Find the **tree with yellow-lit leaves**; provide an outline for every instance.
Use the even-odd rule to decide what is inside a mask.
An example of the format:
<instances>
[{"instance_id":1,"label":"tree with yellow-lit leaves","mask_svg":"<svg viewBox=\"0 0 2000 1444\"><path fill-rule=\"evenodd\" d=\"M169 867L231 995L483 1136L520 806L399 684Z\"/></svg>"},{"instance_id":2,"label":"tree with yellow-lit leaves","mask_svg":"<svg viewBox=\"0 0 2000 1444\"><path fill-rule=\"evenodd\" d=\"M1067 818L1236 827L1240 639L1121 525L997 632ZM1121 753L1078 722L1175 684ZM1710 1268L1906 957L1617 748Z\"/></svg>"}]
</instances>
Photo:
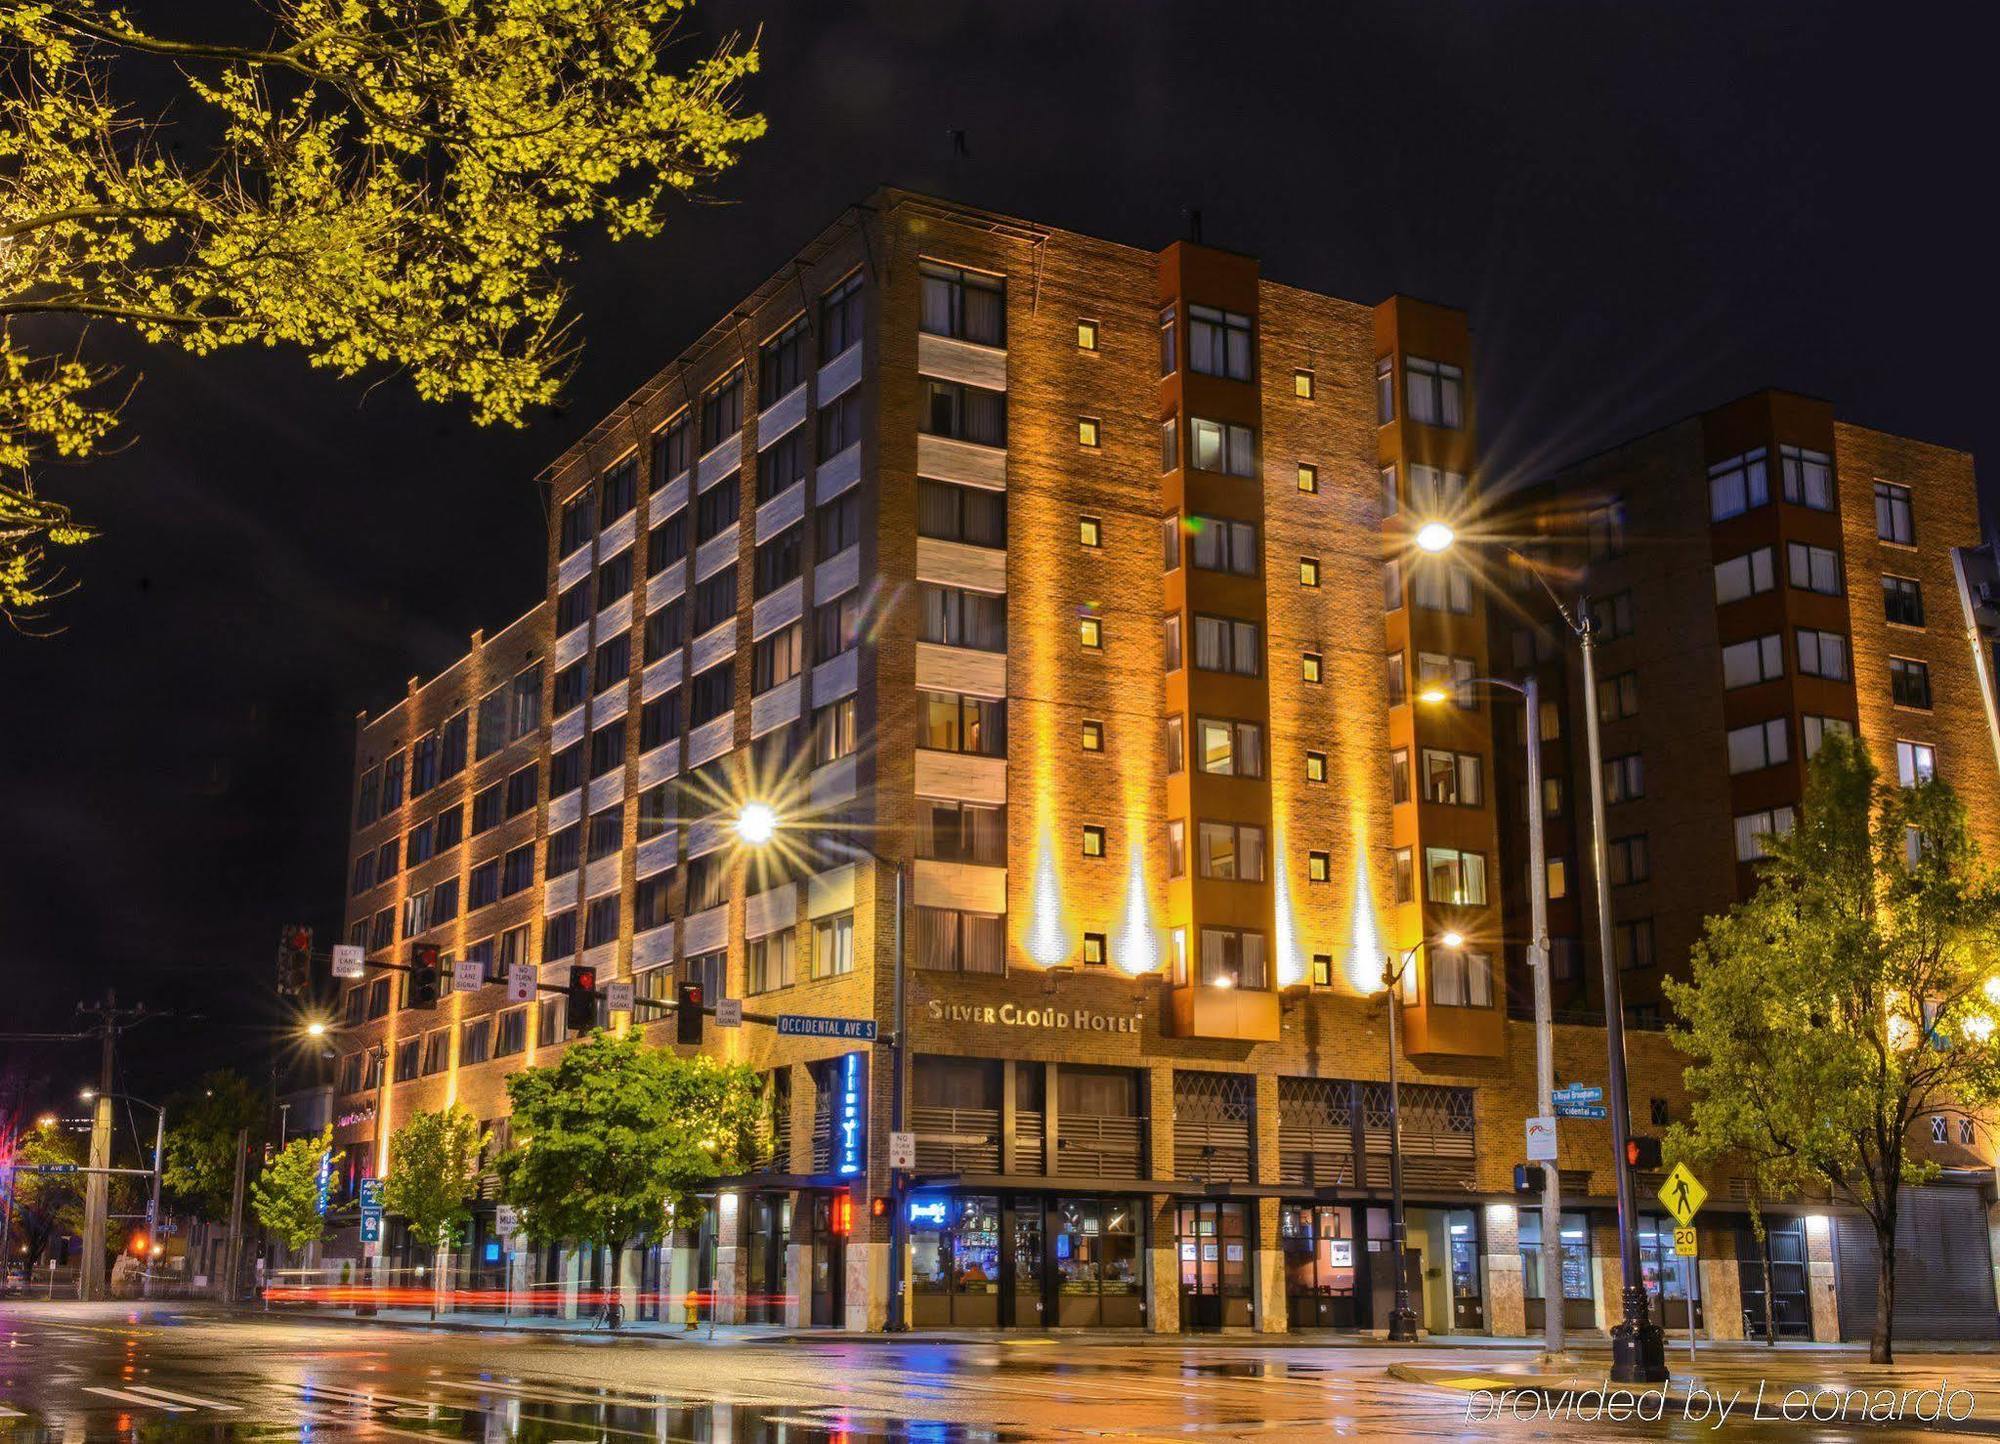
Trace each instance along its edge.
<instances>
[{"instance_id":1,"label":"tree with yellow-lit leaves","mask_svg":"<svg viewBox=\"0 0 2000 1444\"><path fill-rule=\"evenodd\" d=\"M0 437L0 612L18 625L41 614L64 584L57 556L93 534L37 482L38 467L91 457L115 431L123 395L110 368L90 358L90 327L109 325L196 356L243 344L292 347L341 376L401 372L425 400L463 402L478 423L515 423L556 394L575 356L563 277L577 234L595 228L615 239L658 235L675 199L698 194L765 126L740 106L740 84L758 65L757 49L730 36L687 56L676 51L691 0L285 0L243 5L245 22L269 28L264 44L175 33L173 4L114 6L95 0L8 0L0 15ZM121 83L151 65L183 92L173 108L142 114L119 99ZM184 111L205 112L198 127L170 123Z\"/></svg>"}]
</instances>

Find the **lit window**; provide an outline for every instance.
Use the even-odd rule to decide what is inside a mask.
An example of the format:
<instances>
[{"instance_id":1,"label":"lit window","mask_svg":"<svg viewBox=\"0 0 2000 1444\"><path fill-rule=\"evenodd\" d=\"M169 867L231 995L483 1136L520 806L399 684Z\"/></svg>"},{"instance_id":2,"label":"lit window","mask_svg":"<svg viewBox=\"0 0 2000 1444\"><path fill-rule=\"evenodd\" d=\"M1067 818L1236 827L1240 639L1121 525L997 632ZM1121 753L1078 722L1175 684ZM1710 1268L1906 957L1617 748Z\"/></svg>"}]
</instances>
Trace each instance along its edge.
<instances>
[{"instance_id":1,"label":"lit window","mask_svg":"<svg viewBox=\"0 0 2000 1444\"><path fill-rule=\"evenodd\" d=\"M1103 933L1084 933L1083 938L1082 961L1085 966L1102 966L1106 964L1107 958L1106 939Z\"/></svg>"},{"instance_id":2,"label":"lit window","mask_svg":"<svg viewBox=\"0 0 2000 1444\"><path fill-rule=\"evenodd\" d=\"M1100 423L1096 417L1078 417L1078 440L1081 445L1094 448L1100 445Z\"/></svg>"},{"instance_id":3,"label":"lit window","mask_svg":"<svg viewBox=\"0 0 2000 1444\"><path fill-rule=\"evenodd\" d=\"M1899 739L1895 748L1899 786L1910 788L1933 781L1936 774L1936 750L1933 745Z\"/></svg>"},{"instance_id":4,"label":"lit window","mask_svg":"<svg viewBox=\"0 0 2000 1444\"><path fill-rule=\"evenodd\" d=\"M1314 394L1314 372L1308 369L1297 369L1294 373L1294 396L1301 399L1312 399Z\"/></svg>"},{"instance_id":5,"label":"lit window","mask_svg":"<svg viewBox=\"0 0 2000 1444\"><path fill-rule=\"evenodd\" d=\"M1332 987L1332 968L1333 962L1331 954L1313 954L1311 962L1311 986L1319 988Z\"/></svg>"},{"instance_id":6,"label":"lit window","mask_svg":"<svg viewBox=\"0 0 2000 1444\"><path fill-rule=\"evenodd\" d=\"M1103 858L1106 853L1106 831L1102 825L1084 825L1082 829L1082 853L1087 858Z\"/></svg>"},{"instance_id":7,"label":"lit window","mask_svg":"<svg viewBox=\"0 0 2000 1444\"><path fill-rule=\"evenodd\" d=\"M1313 883L1327 883L1330 879L1331 865L1329 852L1316 850L1308 852L1308 880Z\"/></svg>"},{"instance_id":8,"label":"lit window","mask_svg":"<svg viewBox=\"0 0 2000 1444\"><path fill-rule=\"evenodd\" d=\"M1099 618L1087 617L1080 620L1080 640L1083 647L1093 650L1102 650L1102 623Z\"/></svg>"},{"instance_id":9,"label":"lit window","mask_svg":"<svg viewBox=\"0 0 2000 1444\"><path fill-rule=\"evenodd\" d=\"M1081 723L1081 748L1088 752L1102 752L1104 742L1103 723L1095 720L1086 720Z\"/></svg>"},{"instance_id":10,"label":"lit window","mask_svg":"<svg viewBox=\"0 0 2000 1444\"><path fill-rule=\"evenodd\" d=\"M1297 469L1297 483L1299 492L1317 494L1319 487L1316 464L1299 463Z\"/></svg>"},{"instance_id":11,"label":"lit window","mask_svg":"<svg viewBox=\"0 0 2000 1444\"><path fill-rule=\"evenodd\" d=\"M1320 654L1308 652L1302 655L1302 678L1306 683L1317 684L1322 681L1322 659Z\"/></svg>"},{"instance_id":12,"label":"lit window","mask_svg":"<svg viewBox=\"0 0 2000 1444\"><path fill-rule=\"evenodd\" d=\"M1080 319L1077 324L1077 345L1080 350L1093 351L1098 349L1099 324L1094 320Z\"/></svg>"},{"instance_id":13,"label":"lit window","mask_svg":"<svg viewBox=\"0 0 2000 1444\"><path fill-rule=\"evenodd\" d=\"M1102 528L1100 519L1092 516L1084 516L1079 519L1079 539L1082 546L1089 548L1100 548L1102 544Z\"/></svg>"},{"instance_id":14,"label":"lit window","mask_svg":"<svg viewBox=\"0 0 2000 1444\"><path fill-rule=\"evenodd\" d=\"M1305 768L1306 780L1310 783L1324 783L1327 779L1327 758L1325 753L1308 751L1305 758Z\"/></svg>"},{"instance_id":15,"label":"lit window","mask_svg":"<svg viewBox=\"0 0 2000 1444\"><path fill-rule=\"evenodd\" d=\"M1312 588L1318 587L1320 582L1320 565L1317 558L1301 557L1299 565L1300 584L1305 587Z\"/></svg>"}]
</instances>

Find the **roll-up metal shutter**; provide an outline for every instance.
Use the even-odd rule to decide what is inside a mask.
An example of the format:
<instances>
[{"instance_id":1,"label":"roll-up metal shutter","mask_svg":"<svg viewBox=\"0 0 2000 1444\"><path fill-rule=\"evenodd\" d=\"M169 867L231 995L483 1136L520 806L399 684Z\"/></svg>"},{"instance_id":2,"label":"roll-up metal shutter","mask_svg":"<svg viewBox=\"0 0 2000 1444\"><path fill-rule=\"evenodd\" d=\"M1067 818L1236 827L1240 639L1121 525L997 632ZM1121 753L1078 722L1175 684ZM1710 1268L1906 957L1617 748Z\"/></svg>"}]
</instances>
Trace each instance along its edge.
<instances>
[{"instance_id":1,"label":"roll-up metal shutter","mask_svg":"<svg viewBox=\"0 0 2000 1444\"><path fill-rule=\"evenodd\" d=\"M1898 1341L1994 1339L2000 1335L1984 1201L1977 1185L1940 1184L1903 1191L1897 1222L1894 1336ZM1877 1247L1873 1227L1861 1216L1840 1216L1834 1222L1839 1317L1843 1340L1866 1341L1872 1333L1877 1295Z\"/></svg>"}]
</instances>

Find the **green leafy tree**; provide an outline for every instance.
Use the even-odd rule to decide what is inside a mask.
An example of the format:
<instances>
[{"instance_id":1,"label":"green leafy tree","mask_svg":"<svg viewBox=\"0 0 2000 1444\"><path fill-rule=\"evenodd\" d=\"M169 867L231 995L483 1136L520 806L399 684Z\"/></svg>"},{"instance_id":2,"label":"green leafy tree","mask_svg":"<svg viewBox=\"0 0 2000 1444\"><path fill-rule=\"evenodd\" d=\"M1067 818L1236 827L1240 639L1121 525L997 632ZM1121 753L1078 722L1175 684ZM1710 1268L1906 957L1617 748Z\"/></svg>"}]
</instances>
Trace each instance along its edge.
<instances>
[{"instance_id":1,"label":"green leafy tree","mask_svg":"<svg viewBox=\"0 0 2000 1444\"><path fill-rule=\"evenodd\" d=\"M1866 1215L1881 1254L1871 1360L1891 1362L1898 1190L1934 1178L1938 1165L1912 1146L1930 1116L1982 1108L2000 1095L2000 984L1994 947L2000 942L2000 890L1968 833L1963 804L1942 780L1907 789L1883 783L1860 743L1829 736L1809 770L1803 806L1792 834L1770 838L1756 893L1709 923L1693 954L1690 981L1665 985L1681 1020L1675 1040L1689 1056L1690 1117L1669 1132L1669 1149L1691 1159L1733 1154L1763 1197L1826 1191Z\"/></svg>"},{"instance_id":2,"label":"green leafy tree","mask_svg":"<svg viewBox=\"0 0 2000 1444\"><path fill-rule=\"evenodd\" d=\"M386 1209L405 1218L414 1239L434 1249L432 1316L437 1314L437 1295L446 1288L447 1252L459 1241L471 1215L468 1199L473 1188L487 1136L467 1110L455 1104L443 1110L414 1113L392 1136L389 1170L383 1181L383 1201Z\"/></svg>"},{"instance_id":3,"label":"green leafy tree","mask_svg":"<svg viewBox=\"0 0 2000 1444\"><path fill-rule=\"evenodd\" d=\"M212 1221L227 1218L232 1200L239 1136L247 1133L250 1169L254 1169L261 1155L269 1114L267 1097L236 1072L221 1070L204 1075L195 1087L168 1098L163 1187L176 1203Z\"/></svg>"},{"instance_id":4,"label":"green leafy tree","mask_svg":"<svg viewBox=\"0 0 2000 1444\"><path fill-rule=\"evenodd\" d=\"M32 0L0 6L0 60L12 82L0 95L0 477L0 570L0 615L31 616L61 584L48 552L90 537L65 506L38 492L31 468L51 458L87 458L115 431L122 398L76 336L11 323L50 315L116 327L197 356L235 345L289 346L338 375L401 371L425 400L464 400L478 422L513 422L554 395L573 361L563 277L581 232L648 238L663 229L671 205L726 169L765 123L740 109L739 85L758 65L757 49L726 36L683 64L673 50L689 0L243 0L241 22L205 36L170 32L185 15L171 3ZM265 44L240 42L245 30L266 32Z\"/></svg>"},{"instance_id":5,"label":"green leafy tree","mask_svg":"<svg viewBox=\"0 0 2000 1444\"><path fill-rule=\"evenodd\" d=\"M30 1270L49 1253L54 1243L66 1234L81 1233L84 1220L84 1175L29 1173L18 1168L13 1176L10 1203L12 1211L11 1232L14 1245L23 1250ZM87 1138L52 1127L38 1126L24 1130L15 1138L14 1158L17 1165L84 1164L87 1160Z\"/></svg>"},{"instance_id":6,"label":"green leafy tree","mask_svg":"<svg viewBox=\"0 0 2000 1444\"><path fill-rule=\"evenodd\" d=\"M520 1209L524 1231L535 1241L574 1240L618 1249L629 1239L653 1240L665 1235L673 1220L692 1216L696 1191L707 1181L743 1170L751 1159L762 1106L757 1075L751 1068L702 1057L684 1058L631 1037L599 1032L569 1047L554 1065L520 1070L508 1077L513 1145L497 1162L504 1197Z\"/></svg>"},{"instance_id":7,"label":"green leafy tree","mask_svg":"<svg viewBox=\"0 0 2000 1444\"><path fill-rule=\"evenodd\" d=\"M319 1206L322 1159L329 1170L337 1167L343 1155L333 1147L331 1127L316 1135L305 1135L292 1140L274 1156L250 1189L254 1211L259 1223L295 1251L322 1241L327 1233L326 1220Z\"/></svg>"}]
</instances>

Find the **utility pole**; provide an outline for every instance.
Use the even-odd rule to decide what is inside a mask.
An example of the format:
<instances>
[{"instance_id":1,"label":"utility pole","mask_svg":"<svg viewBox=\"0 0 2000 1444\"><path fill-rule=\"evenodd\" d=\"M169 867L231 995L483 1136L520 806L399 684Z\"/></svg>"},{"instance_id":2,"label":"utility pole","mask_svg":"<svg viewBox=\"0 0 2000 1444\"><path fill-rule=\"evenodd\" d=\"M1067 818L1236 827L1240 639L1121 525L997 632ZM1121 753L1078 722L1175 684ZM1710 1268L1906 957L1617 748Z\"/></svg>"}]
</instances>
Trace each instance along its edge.
<instances>
[{"instance_id":1,"label":"utility pole","mask_svg":"<svg viewBox=\"0 0 2000 1444\"><path fill-rule=\"evenodd\" d=\"M99 1019L100 1049L99 1075L93 1105L93 1120L86 1185L85 1230L79 1272L79 1297L85 1301L99 1301L107 1296L106 1253L109 1172L112 1136L112 1106L117 1018L114 990L107 990L104 1003L94 1011Z\"/></svg>"},{"instance_id":2,"label":"utility pole","mask_svg":"<svg viewBox=\"0 0 2000 1444\"><path fill-rule=\"evenodd\" d=\"M239 1130L236 1142L236 1153L228 1243L225 1252L225 1265L218 1295L227 1303L235 1303L239 1275L244 1211L248 1141L248 1128Z\"/></svg>"}]
</instances>

